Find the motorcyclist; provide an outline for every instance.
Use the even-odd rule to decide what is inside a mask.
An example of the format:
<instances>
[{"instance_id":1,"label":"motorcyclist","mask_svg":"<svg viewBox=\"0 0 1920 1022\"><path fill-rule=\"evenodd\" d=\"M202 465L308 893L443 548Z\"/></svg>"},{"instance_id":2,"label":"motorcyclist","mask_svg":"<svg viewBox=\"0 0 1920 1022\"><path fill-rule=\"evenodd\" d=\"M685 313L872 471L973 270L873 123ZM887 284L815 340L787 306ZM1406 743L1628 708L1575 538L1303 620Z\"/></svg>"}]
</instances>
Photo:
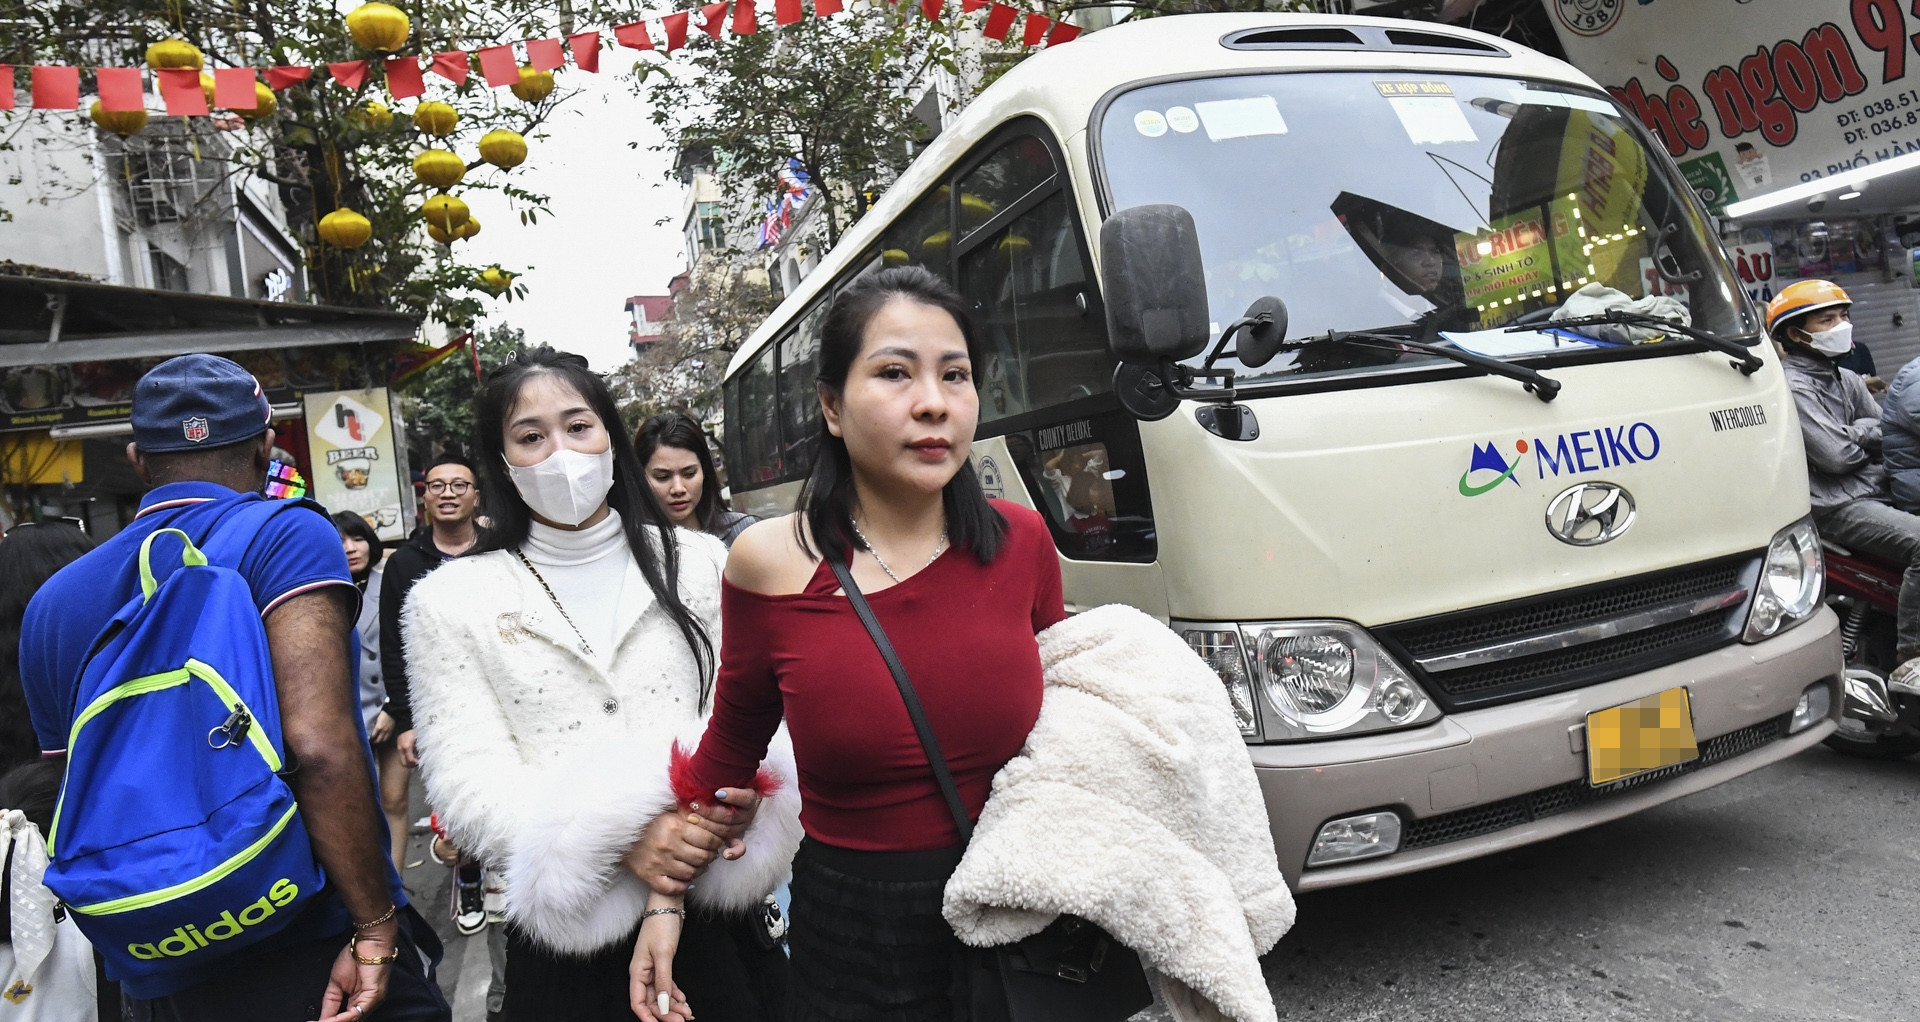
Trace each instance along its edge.
<instances>
[{"instance_id":1,"label":"motorcyclist","mask_svg":"<svg viewBox=\"0 0 1920 1022\"><path fill-rule=\"evenodd\" d=\"M1808 279L1784 287L1767 307L1767 331L1784 352L1785 373L1799 414L1809 470L1810 496L1816 524L1822 535L1846 548L1904 568L1897 613L1896 668L1889 680L1896 684L1920 681L1920 516L1894 508L1887 469L1881 460L1883 436L1882 411L1859 375L1836 364L1853 349L1850 296L1831 281Z\"/></svg>"}]
</instances>

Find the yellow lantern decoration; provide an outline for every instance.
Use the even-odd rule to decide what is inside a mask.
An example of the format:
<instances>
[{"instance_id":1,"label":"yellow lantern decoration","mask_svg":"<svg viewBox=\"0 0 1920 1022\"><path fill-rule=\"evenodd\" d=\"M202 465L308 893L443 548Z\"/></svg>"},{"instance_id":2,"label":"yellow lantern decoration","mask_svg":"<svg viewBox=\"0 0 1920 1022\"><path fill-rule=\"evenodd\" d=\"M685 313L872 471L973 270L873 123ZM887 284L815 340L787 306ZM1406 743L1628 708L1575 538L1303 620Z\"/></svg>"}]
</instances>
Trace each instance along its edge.
<instances>
[{"instance_id":1,"label":"yellow lantern decoration","mask_svg":"<svg viewBox=\"0 0 1920 1022\"><path fill-rule=\"evenodd\" d=\"M453 107L445 103L430 101L418 104L413 114L414 125L424 132L435 137L444 137L454 132L460 116Z\"/></svg>"},{"instance_id":2,"label":"yellow lantern decoration","mask_svg":"<svg viewBox=\"0 0 1920 1022\"><path fill-rule=\"evenodd\" d=\"M922 256L928 261L933 262L944 259L951 239L950 232L943 230L931 235L924 239L921 245Z\"/></svg>"},{"instance_id":3,"label":"yellow lantern decoration","mask_svg":"<svg viewBox=\"0 0 1920 1022\"><path fill-rule=\"evenodd\" d=\"M453 152L440 149L428 149L413 159L412 167L415 177L424 184L444 191L460 181L466 170L465 162Z\"/></svg>"},{"instance_id":4,"label":"yellow lantern decoration","mask_svg":"<svg viewBox=\"0 0 1920 1022\"><path fill-rule=\"evenodd\" d=\"M399 49L407 42L411 30L410 21L403 11L386 3L370 2L362 5L347 14L345 20L350 34L356 43L365 49L383 52L391 52Z\"/></svg>"},{"instance_id":5,"label":"yellow lantern decoration","mask_svg":"<svg viewBox=\"0 0 1920 1022\"><path fill-rule=\"evenodd\" d=\"M1031 241L1020 235L1010 234L997 245L998 254L1004 258L1024 257L1030 254L1032 246Z\"/></svg>"},{"instance_id":6,"label":"yellow lantern decoration","mask_svg":"<svg viewBox=\"0 0 1920 1022\"><path fill-rule=\"evenodd\" d=\"M322 240L333 246L350 249L359 247L370 239L372 232L371 221L351 209L339 208L323 217L318 224L318 231Z\"/></svg>"},{"instance_id":7,"label":"yellow lantern decoration","mask_svg":"<svg viewBox=\"0 0 1920 1022\"><path fill-rule=\"evenodd\" d=\"M524 66L519 69L519 81L509 87L516 97L529 104L538 104L546 98L554 91L555 81L551 72L537 70Z\"/></svg>"},{"instance_id":8,"label":"yellow lantern decoration","mask_svg":"<svg viewBox=\"0 0 1920 1022\"><path fill-rule=\"evenodd\" d=\"M355 108L348 115L349 122L353 127L366 131L378 131L387 129L392 125L393 115L387 106L379 102L370 100Z\"/></svg>"},{"instance_id":9,"label":"yellow lantern decoration","mask_svg":"<svg viewBox=\"0 0 1920 1022\"><path fill-rule=\"evenodd\" d=\"M996 211L992 203L981 197L962 192L961 201L961 208L963 223L975 224L982 223L991 218Z\"/></svg>"},{"instance_id":10,"label":"yellow lantern decoration","mask_svg":"<svg viewBox=\"0 0 1920 1022\"><path fill-rule=\"evenodd\" d=\"M103 109L101 102L96 100L90 105L89 118L101 128L124 137L137 133L145 127L148 121L148 113L144 109L129 111L108 111Z\"/></svg>"},{"instance_id":11,"label":"yellow lantern decoration","mask_svg":"<svg viewBox=\"0 0 1920 1022\"><path fill-rule=\"evenodd\" d=\"M149 45L145 54L148 65L154 69L185 68L197 70L204 68L204 59L200 50L183 38L171 38Z\"/></svg>"},{"instance_id":12,"label":"yellow lantern decoration","mask_svg":"<svg viewBox=\"0 0 1920 1022\"><path fill-rule=\"evenodd\" d=\"M479 285L496 296L506 291L511 285L515 275L506 271L496 264L482 271L478 276Z\"/></svg>"},{"instance_id":13,"label":"yellow lantern decoration","mask_svg":"<svg viewBox=\"0 0 1920 1022\"><path fill-rule=\"evenodd\" d=\"M881 254L884 264L891 267L907 265L911 260L909 255L904 249L887 249Z\"/></svg>"},{"instance_id":14,"label":"yellow lantern decoration","mask_svg":"<svg viewBox=\"0 0 1920 1022\"><path fill-rule=\"evenodd\" d=\"M269 117L277 110L277 96L265 83L255 81L256 105L254 109L235 111L243 119L252 120Z\"/></svg>"},{"instance_id":15,"label":"yellow lantern decoration","mask_svg":"<svg viewBox=\"0 0 1920 1022\"><path fill-rule=\"evenodd\" d=\"M471 218L470 210L466 203L456 197L442 193L428 198L421 206L421 213L429 225L437 225L450 235L464 225Z\"/></svg>"},{"instance_id":16,"label":"yellow lantern decoration","mask_svg":"<svg viewBox=\"0 0 1920 1022\"><path fill-rule=\"evenodd\" d=\"M216 81L211 74L203 71L199 76L201 88L205 97L207 105L211 110L215 106Z\"/></svg>"},{"instance_id":17,"label":"yellow lantern decoration","mask_svg":"<svg viewBox=\"0 0 1920 1022\"><path fill-rule=\"evenodd\" d=\"M434 241L443 245L449 245L460 237L458 232L449 233L436 224L430 222L427 226L427 232Z\"/></svg>"},{"instance_id":18,"label":"yellow lantern decoration","mask_svg":"<svg viewBox=\"0 0 1920 1022\"><path fill-rule=\"evenodd\" d=\"M484 161L502 169L510 169L521 164L526 158L528 151L527 143L521 134L506 129L496 129L485 134L479 142L480 155Z\"/></svg>"},{"instance_id":19,"label":"yellow lantern decoration","mask_svg":"<svg viewBox=\"0 0 1920 1022\"><path fill-rule=\"evenodd\" d=\"M457 232L457 237L461 239L468 239L480 233L481 225L478 219L470 216Z\"/></svg>"}]
</instances>

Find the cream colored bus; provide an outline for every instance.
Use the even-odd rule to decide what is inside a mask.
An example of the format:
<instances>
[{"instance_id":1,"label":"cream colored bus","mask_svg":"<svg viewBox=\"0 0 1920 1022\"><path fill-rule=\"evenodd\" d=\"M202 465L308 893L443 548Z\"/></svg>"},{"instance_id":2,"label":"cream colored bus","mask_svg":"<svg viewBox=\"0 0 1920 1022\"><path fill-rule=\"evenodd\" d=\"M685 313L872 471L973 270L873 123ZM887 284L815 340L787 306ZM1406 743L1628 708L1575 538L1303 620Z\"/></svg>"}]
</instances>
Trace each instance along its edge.
<instances>
[{"instance_id":1,"label":"cream colored bus","mask_svg":"<svg viewBox=\"0 0 1920 1022\"><path fill-rule=\"evenodd\" d=\"M1839 713L1840 645L1810 515L1803 451L1782 370L1697 201L1660 145L1578 70L1492 36L1399 20L1248 14L1169 17L1115 27L1030 57L989 88L926 151L733 358L725 388L729 471L737 506L763 516L791 509L818 421L814 363L819 325L837 288L881 265L919 263L955 282L984 339L975 464L989 492L1038 509L1052 525L1071 610L1124 601L1170 622L1220 673L1266 795L1281 867L1300 890L1413 871L1567 833L1717 784L1820 742Z\"/></svg>"}]
</instances>

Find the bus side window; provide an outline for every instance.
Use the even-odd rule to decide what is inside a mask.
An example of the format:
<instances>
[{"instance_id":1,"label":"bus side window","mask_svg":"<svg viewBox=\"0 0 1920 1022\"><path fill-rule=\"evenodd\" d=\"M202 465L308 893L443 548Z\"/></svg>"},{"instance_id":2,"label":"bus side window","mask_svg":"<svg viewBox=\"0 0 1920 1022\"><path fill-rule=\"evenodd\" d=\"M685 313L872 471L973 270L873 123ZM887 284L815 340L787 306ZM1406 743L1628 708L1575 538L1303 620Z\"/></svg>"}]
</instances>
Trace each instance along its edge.
<instances>
[{"instance_id":1,"label":"bus side window","mask_svg":"<svg viewBox=\"0 0 1920 1022\"><path fill-rule=\"evenodd\" d=\"M822 303L806 316L795 333L779 342L779 378L782 452L786 474L793 475L805 474L811 467L814 442L821 424L816 385L820 329L827 307Z\"/></svg>"},{"instance_id":2,"label":"bus side window","mask_svg":"<svg viewBox=\"0 0 1920 1022\"><path fill-rule=\"evenodd\" d=\"M779 421L776 402L776 381L773 362L777 345L769 343L736 380L739 398L736 419L733 408L729 409L729 432L736 432L741 461L736 467L735 474L740 488L776 482L783 476Z\"/></svg>"},{"instance_id":3,"label":"bus side window","mask_svg":"<svg viewBox=\"0 0 1920 1022\"><path fill-rule=\"evenodd\" d=\"M949 277L948 259L951 247L951 233L949 227L949 191L943 186L921 200L903 214L882 234L880 261L887 267L911 265L921 266L943 279Z\"/></svg>"}]
</instances>

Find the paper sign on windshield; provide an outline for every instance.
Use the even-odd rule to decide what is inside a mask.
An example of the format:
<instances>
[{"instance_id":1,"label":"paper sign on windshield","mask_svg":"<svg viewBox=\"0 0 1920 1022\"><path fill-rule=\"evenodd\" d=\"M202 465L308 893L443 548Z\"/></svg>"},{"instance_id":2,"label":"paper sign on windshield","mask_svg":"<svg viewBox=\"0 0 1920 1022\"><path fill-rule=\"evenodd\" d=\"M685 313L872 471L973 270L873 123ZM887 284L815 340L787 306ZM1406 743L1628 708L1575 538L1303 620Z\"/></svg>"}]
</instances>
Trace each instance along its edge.
<instances>
[{"instance_id":1,"label":"paper sign on windshield","mask_svg":"<svg viewBox=\"0 0 1920 1022\"><path fill-rule=\"evenodd\" d=\"M1272 96L1257 96L1249 98L1195 103L1194 108L1207 132L1209 138L1214 141L1257 136L1287 134L1288 128Z\"/></svg>"}]
</instances>

